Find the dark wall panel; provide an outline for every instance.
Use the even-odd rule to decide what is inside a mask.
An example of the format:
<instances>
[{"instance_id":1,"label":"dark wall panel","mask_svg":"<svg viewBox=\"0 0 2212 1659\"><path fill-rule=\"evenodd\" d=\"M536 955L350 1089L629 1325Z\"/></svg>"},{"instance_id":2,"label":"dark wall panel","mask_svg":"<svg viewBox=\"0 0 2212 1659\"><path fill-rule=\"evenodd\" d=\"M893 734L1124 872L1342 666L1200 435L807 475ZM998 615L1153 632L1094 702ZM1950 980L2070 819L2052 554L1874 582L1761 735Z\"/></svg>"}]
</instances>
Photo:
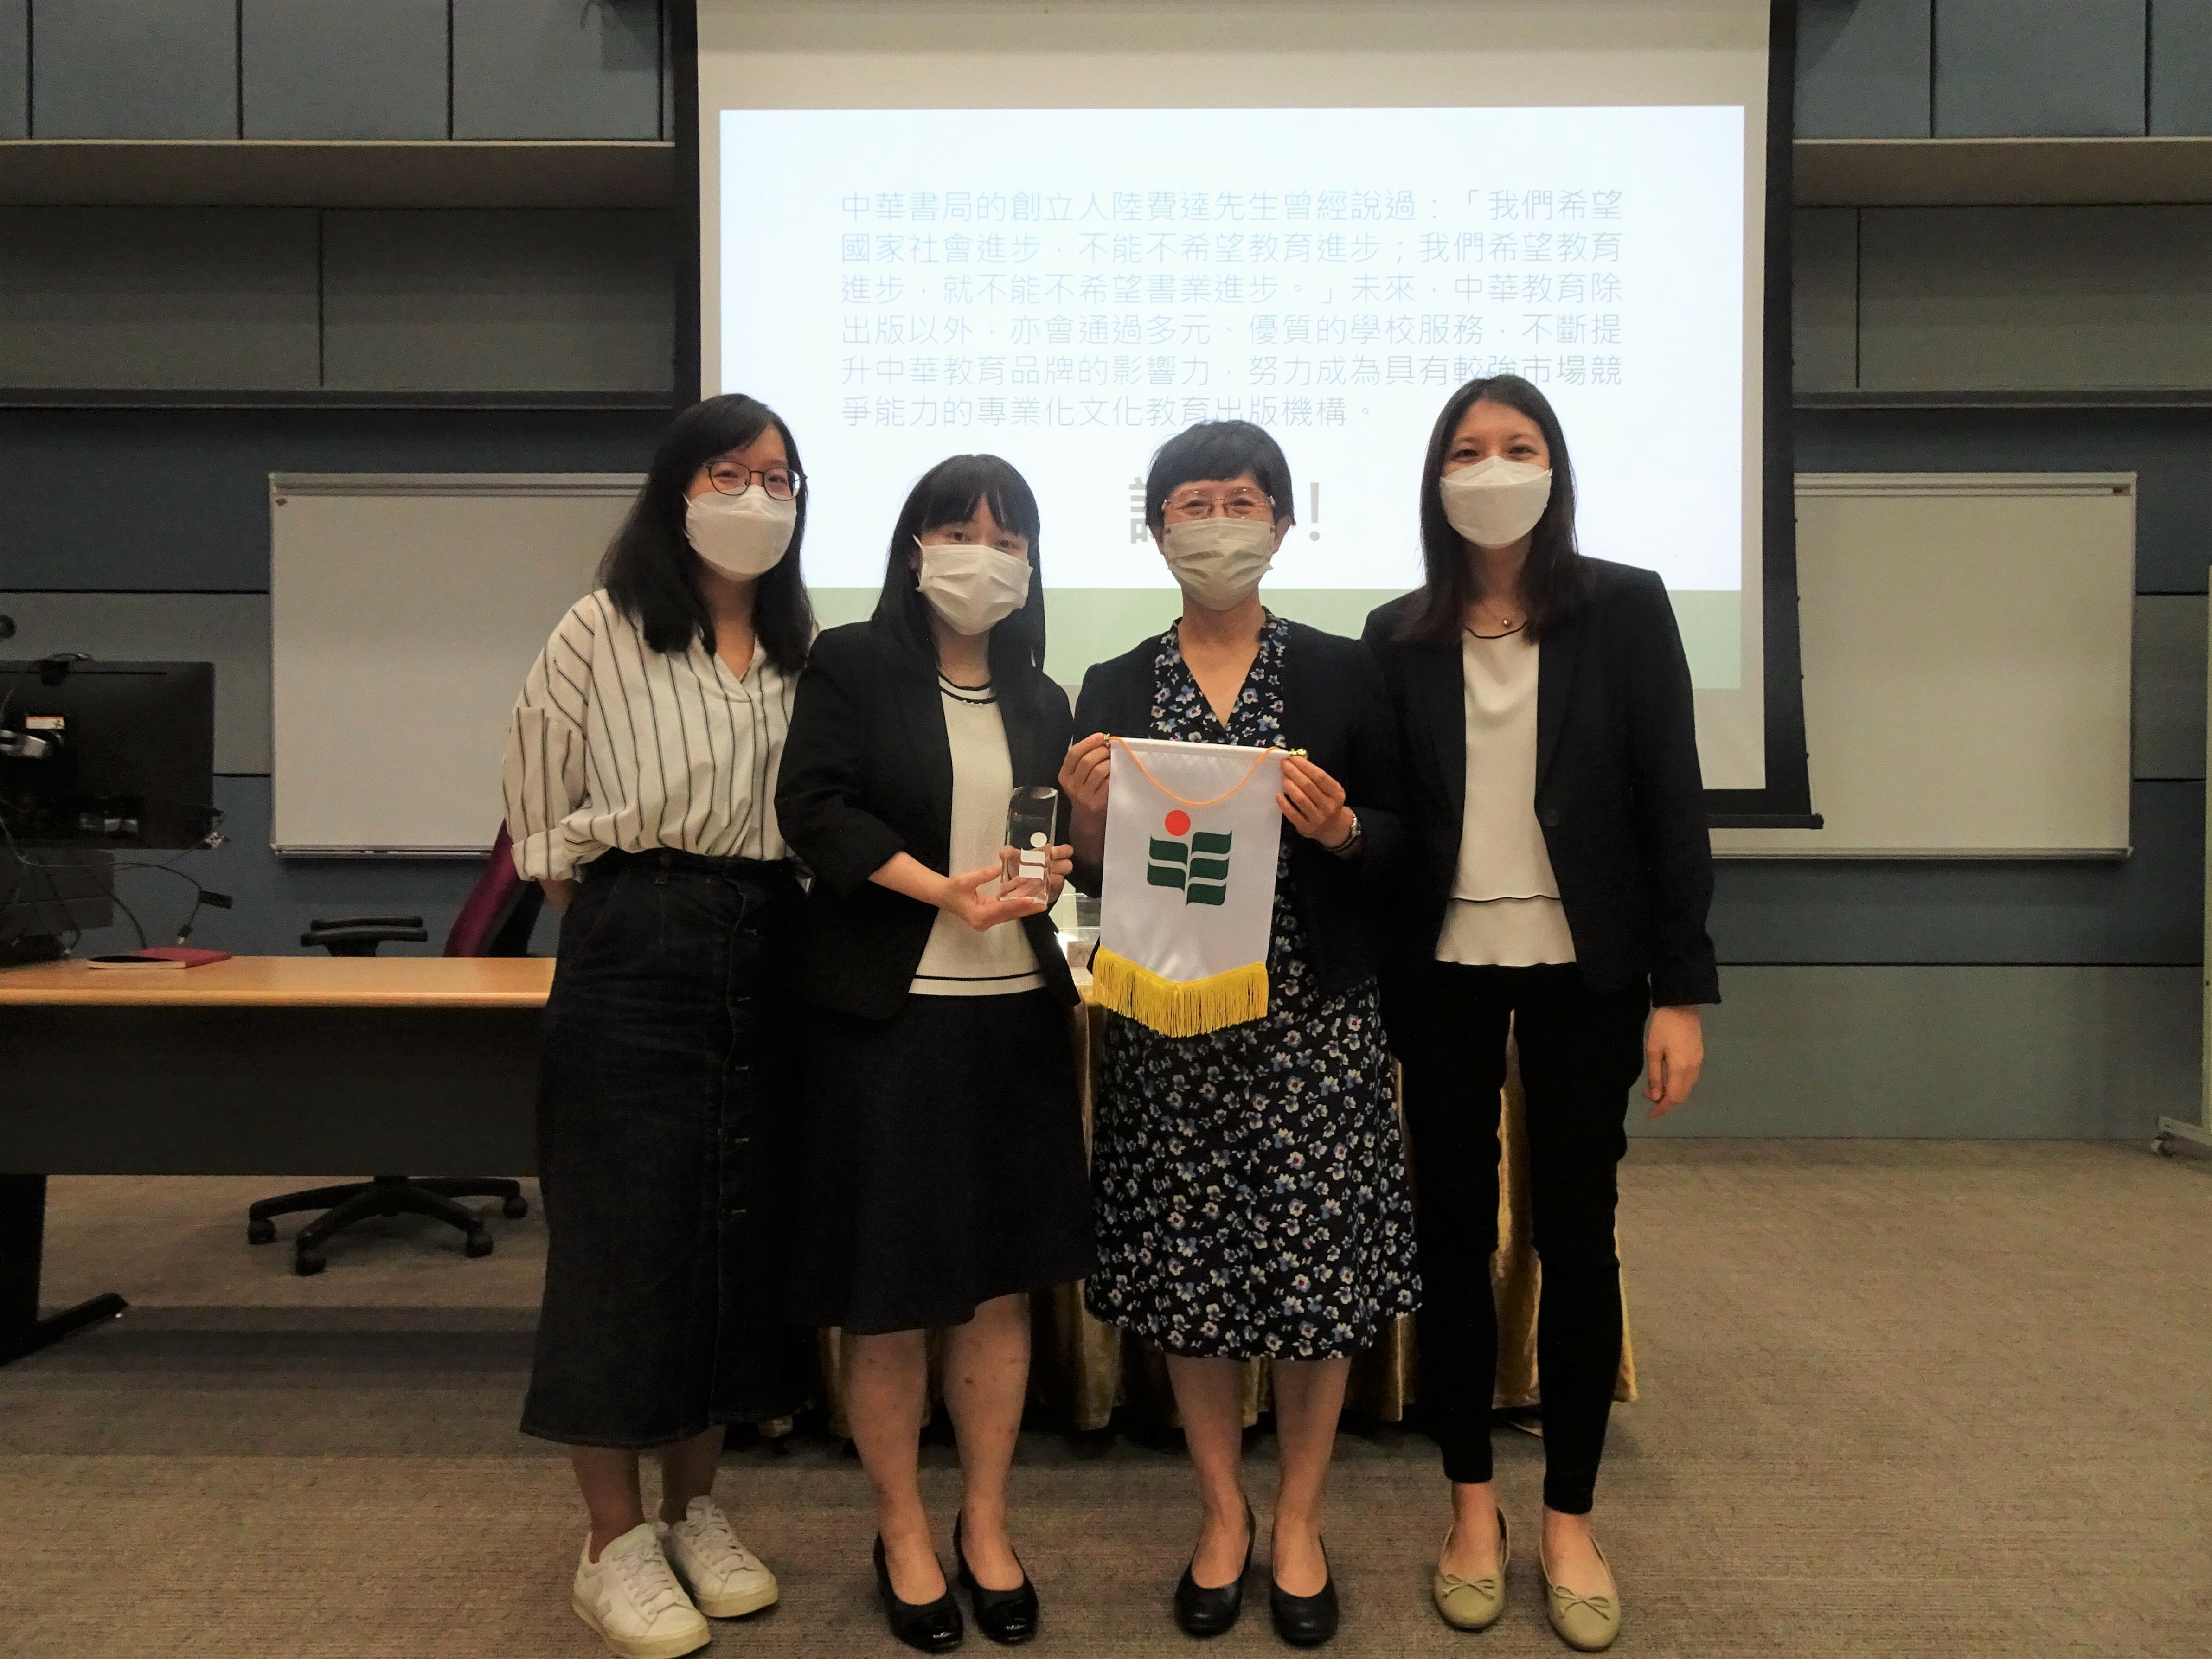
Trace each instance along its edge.
<instances>
[{"instance_id":1,"label":"dark wall panel","mask_svg":"<svg viewBox=\"0 0 2212 1659\"><path fill-rule=\"evenodd\" d=\"M447 138L449 77L447 0L380 0L370 6L356 0L241 0L239 27L241 52L242 136L248 138L435 140Z\"/></svg>"},{"instance_id":2,"label":"dark wall panel","mask_svg":"<svg viewBox=\"0 0 2212 1659\"><path fill-rule=\"evenodd\" d=\"M22 138L28 135L28 0L0 0L0 140Z\"/></svg>"},{"instance_id":3,"label":"dark wall panel","mask_svg":"<svg viewBox=\"0 0 2212 1659\"><path fill-rule=\"evenodd\" d=\"M1793 386L1799 393L1850 391L1857 385L1859 210L1850 208L1802 208L1795 210L1792 234Z\"/></svg>"},{"instance_id":4,"label":"dark wall panel","mask_svg":"<svg viewBox=\"0 0 2212 1659\"><path fill-rule=\"evenodd\" d=\"M0 208L0 385L19 387L192 390L307 388L315 386L318 371L317 217L312 210L251 208Z\"/></svg>"},{"instance_id":5,"label":"dark wall panel","mask_svg":"<svg viewBox=\"0 0 2212 1659\"><path fill-rule=\"evenodd\" d=\"M264 590L269 583L268 475L272 471L643 471L670 416L665 410L0 410L0 562L9 588Z\"/></svg>"},{"instance_id":6,"label":"dark wall panel","mask_svg":"<svg viewBox=\"0 0 2212 1659\"><path fill-rule=\"evenodd\" d=\"M1795 434L1797 465L1803 471L2134 471L2138 474L2137 586L2142 592L2204 592L2212 557L2212 410L1796 410Z\"/></svg>"},{"instance_id":7,"label":"dark wall panel","mask_svg":"<svg viewBox=\"0 0 2212 1659\"><path fill-rule=\"evenodd\" d=\"M325 219L325 385L351 390L666 392L673 382L674 279L668 215L656 210L400 210L332 211Z\"/></svg>"},{"instance_id":8,"label":"dark wall panel","mask_svg":"<svg viewBox=\"0 0 2212 1659\"><path fill-rule=\"evenodd\" d=\"M2169 967L1775 966L1731 969L1723 975L1723 1003L1706 1014L1706 1068L1690 1105L1652 1124L1639 1108L1628 1115L1630 1133L1656 1137L1758 1136L2122 1139L2144 1143L2160 1114L2195 1119L2198 1114L2202 994L2195 969Z\"/></svg>"},{"instance_id":9,"label":"dark wall panel","mask_svg":"<svg viewBox=\"0 0 2212 1659\"><path fill-rule=\"evenodd\" d=\"M2204 595L2139 595L2135 608L2131 764L2136 779L2203 781L2207 768L2208 616Z\"/></svg>"},{"instance_id":10,"label":"dark wall panel","mask_svg":"<svg viewBox=\"0 0 2212 1659\"><path fill-rule=\"evenodd\" d=\"M1937 137L2142 136L2145 130L2147 0L1941 0L1936 9L1936 30L1934 131Z\"/></svg>"},{"instance_id":11,"label":"dark wall panel","mask_svg":"<svg viewBox=\"0 0 2212 1659\"><path fill-rule=\"evenodd\" d=\"M2154 136L2212 135L2212 0L2156 0L2151 13L2150 74L2150 131Z\"/></svg>"},{"instance_id":12,"label":"dark wall panel","mask_svg":"<svg viewBox=\"0 0 2212 1659\"><path fill-rule=\"evenodd\" d=\"M1711 930L1723 963L2054 963L2181 964L2203 959L2204 788L2199 782L2136 782L2130 792L2134 856L2118 864L2045 860L1720 860Z\"/></svg>"},{"instance_id":13,"label":"dark wall panel","mask_svg":"<svg viewBox=\"0 0 2212 1659\"><path fill-rule=\"evenodd\" d=\"M1867 209L1859 215L1859 383L1864 390L1952 392L2197 388L2212 384L2212 205L2109 205Z\"/></svg>"},{"instance_id":14,"label":"dark wall panel","mask_svg":"<svg viewBox=\"0 0 2212 1659\"><path fill-rule=\"evenodd\" d=\"M39 138L226 138L237 137L237 0L36 0L33 35L33 137Z\"/></svg>"},{"instance_id":15,"label":"dark wall panel","mask_svg":"<svg viewBox=\"0 0 2212 1659\"><path fill-rule=\"evenodd\" d=\"M1925 137L1930 131L1932 0L1802 0L1799 16L1796 131L1802 137Z\"/></svg>"},{"instance_id":16,"label":"dark wall panel","mask_svg":"<svg viewBox=\"0 0 2212 1659\"><path fill-rule=\"evenodd\" d=\"M453 136L458 138L541 138L659 139L662 135L659 0L453 0Z\"/></svg>"}]
</instances>

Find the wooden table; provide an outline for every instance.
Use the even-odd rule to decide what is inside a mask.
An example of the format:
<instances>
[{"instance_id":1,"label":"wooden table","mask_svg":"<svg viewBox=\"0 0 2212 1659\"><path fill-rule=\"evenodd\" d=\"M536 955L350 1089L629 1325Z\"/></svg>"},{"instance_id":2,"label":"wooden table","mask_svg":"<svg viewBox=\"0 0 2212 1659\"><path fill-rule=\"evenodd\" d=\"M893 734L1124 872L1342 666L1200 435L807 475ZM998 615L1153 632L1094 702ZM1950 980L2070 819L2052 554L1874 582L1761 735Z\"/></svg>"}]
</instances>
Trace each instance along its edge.
<instances>
[{"instance_id":1,"label":"wooden table","mask_svg":"<svg viewBox=\"0 0 2212 1659\"><path fill-rule=\"evenodd\" d=\"M42 1320L38 1316L46 1177L55 1174L314 1174L361 1170L534 1172L538 1033L553 972L550 958L241 957L193 969L99 969L73 960L0 970L0 1364L40 1349L125 1307L119 1296L103 1296Z\"/></svg>"},{"instance_id":2,"label":"wooden table","mask_svg":"<svg viewBox=\"0 0 2212 1659\"><path fill-rule=\"evenodd\" d=\"M317 1174L384 1170L534 1174L538 1033L554 969L550 958L244 957L191 970L97 970L72 961L0 970L0 1364L124 1310L122 1297L105 1295L41 1321L37 1316L46 1176L52 1174ZM1079 1286L1066 1285L1039 1297L1038 1378L1077 1427L1098 1427L1133 1390L1165 1399L1164 1372L1082 1310ZM1536 1286L1517 1075L1504 1091L1499 1250L1492 1272L1500 1304L1499 1404L1534 1401ZM1399 1416L1413 1373L1410 1322L1401 1320L1355 1371L1354 1403L1380 1417ZM1095 1011L1078 1020L1085 1099L1095 1083ZM1632 1351L1625 1339L1616 1399L1635 1398ZM1261 1383L1247 1384L1247 1421L1259 1410Z\"/></svg>"}]
</instances>

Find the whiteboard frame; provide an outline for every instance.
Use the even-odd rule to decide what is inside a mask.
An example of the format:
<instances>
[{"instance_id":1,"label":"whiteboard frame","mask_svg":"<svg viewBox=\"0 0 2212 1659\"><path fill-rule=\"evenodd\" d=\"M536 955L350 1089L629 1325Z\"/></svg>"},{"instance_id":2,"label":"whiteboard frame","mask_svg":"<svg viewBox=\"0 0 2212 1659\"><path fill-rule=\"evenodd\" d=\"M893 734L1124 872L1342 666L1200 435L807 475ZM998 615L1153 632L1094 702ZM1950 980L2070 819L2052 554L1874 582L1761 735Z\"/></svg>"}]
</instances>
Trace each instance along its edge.
<instances>
[{"instance_id":1,"label":"whiteboard frame","mask_svg":"<svg viewBox=\"0 0 2212 1659\"><path fill-rule=\"evenodd\" d=\"M1795 499L1846 497L1958 499L1984 496L2007 500L2124 496L2139 507L2136 472L1800 472L1795 479ZM1771 861L1905 861L2121 862L2131 856L2131 826L2128 845L2028 848L1921 847L1864 848L1820 845L1821 830L1714 830L1712 853L1717 860ZM2129 672L2132 701L2134 628L2132 604L2137 556L2137 530L2131 510L2130 543ZM2129 731L2130 782L2132 786L2132 730ZM1811 803L1816 814L1823 809L1817 794Z\"/></svg>"},{"instance_id":2,"label":"whiteboard frame","mask_svg":"<svg viewBox=\"0 0 2212 1659\"><path fill-rule=\"evenodd\" d=\"M569 497L634 501L646 479L643 473L270 473L270 711L272 797L281 793L284 765L283 726L276 707L283 694L283 665L278 617L282 603L275 513L284 499L291 497L479 498L508 496L535 501ZM325 859L398 859L434 860L479 860L489 854L490 842L479 846L331 844L285 842L276 829L283 815L272 798L271 850L281 857Z\"/></svg>"}]
</instances>

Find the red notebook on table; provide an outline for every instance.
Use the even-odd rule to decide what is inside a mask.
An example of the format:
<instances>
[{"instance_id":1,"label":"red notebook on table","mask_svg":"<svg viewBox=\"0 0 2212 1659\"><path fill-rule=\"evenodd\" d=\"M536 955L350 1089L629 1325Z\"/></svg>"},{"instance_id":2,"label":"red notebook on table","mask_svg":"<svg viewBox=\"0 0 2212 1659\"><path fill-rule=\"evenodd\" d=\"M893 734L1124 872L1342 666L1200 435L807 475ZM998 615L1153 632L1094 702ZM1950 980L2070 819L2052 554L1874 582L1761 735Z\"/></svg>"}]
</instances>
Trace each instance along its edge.
<instances>
[{"instance_id":1,"label":"red notebook on table","mask_svg":"<svg viewBox=\"0 0 2212 1659\"><path fill-rule=\"evenodd\" d=\"M230 959L233 953L222 951L177 946L156 946L134 952L87 957L85 965L97 969L185 969Z\"/></svg>"}]
</instances>

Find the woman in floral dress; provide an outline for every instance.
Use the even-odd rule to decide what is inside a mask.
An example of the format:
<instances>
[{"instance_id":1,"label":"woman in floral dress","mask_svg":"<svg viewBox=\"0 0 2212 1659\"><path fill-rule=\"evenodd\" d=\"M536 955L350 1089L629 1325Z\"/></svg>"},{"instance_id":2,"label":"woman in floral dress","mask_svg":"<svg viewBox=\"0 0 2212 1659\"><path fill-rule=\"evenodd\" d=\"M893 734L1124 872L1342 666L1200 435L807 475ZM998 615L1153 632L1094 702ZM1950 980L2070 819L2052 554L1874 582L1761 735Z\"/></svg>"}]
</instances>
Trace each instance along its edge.
<instances>
[{"instance_id":1,"label":"woman in floral dress","mask_svg":"<svg viewBox=\"0 0 2212 1659\"><path fill-rule=\"evenodd\" d=\"M1336 1596L1321 1539L1321 1500L1351 1356L1419 1302L1412 1217L1376 987L1378 927L1401 826L1397 745L1375 664L1357 643L1272 615L1261 605L1259 582L1292 520L1289 467L1271 436L1246 422L1207 422L1178 435L1155 457L1146 487L1147 520L1185 595L1182 618L1164 634L1091 671L1085 681L1063 783L1073 803L1078 878L1096 889L1113 735L1285 749L1281 842L1268 957L1268 1012L1261 1018L1191 1037L1169 1037L1119 1016L1108 1018L1093 1164L1101 1265L1086 1284L1092 1312L1163 1347L1200 1487L1203 1516L1196 1548L1175 1595L1177 1621L1192 1635L1216 1634L1236 1621L1254 1533L1241 1472L1241 1362L1262 1355L1273 1361L1281 1475L1272 1542L1271 1608L1279 1633L1298 1644L1325 1641L1337 1626Z\"/></svg>"}]
</instances>

